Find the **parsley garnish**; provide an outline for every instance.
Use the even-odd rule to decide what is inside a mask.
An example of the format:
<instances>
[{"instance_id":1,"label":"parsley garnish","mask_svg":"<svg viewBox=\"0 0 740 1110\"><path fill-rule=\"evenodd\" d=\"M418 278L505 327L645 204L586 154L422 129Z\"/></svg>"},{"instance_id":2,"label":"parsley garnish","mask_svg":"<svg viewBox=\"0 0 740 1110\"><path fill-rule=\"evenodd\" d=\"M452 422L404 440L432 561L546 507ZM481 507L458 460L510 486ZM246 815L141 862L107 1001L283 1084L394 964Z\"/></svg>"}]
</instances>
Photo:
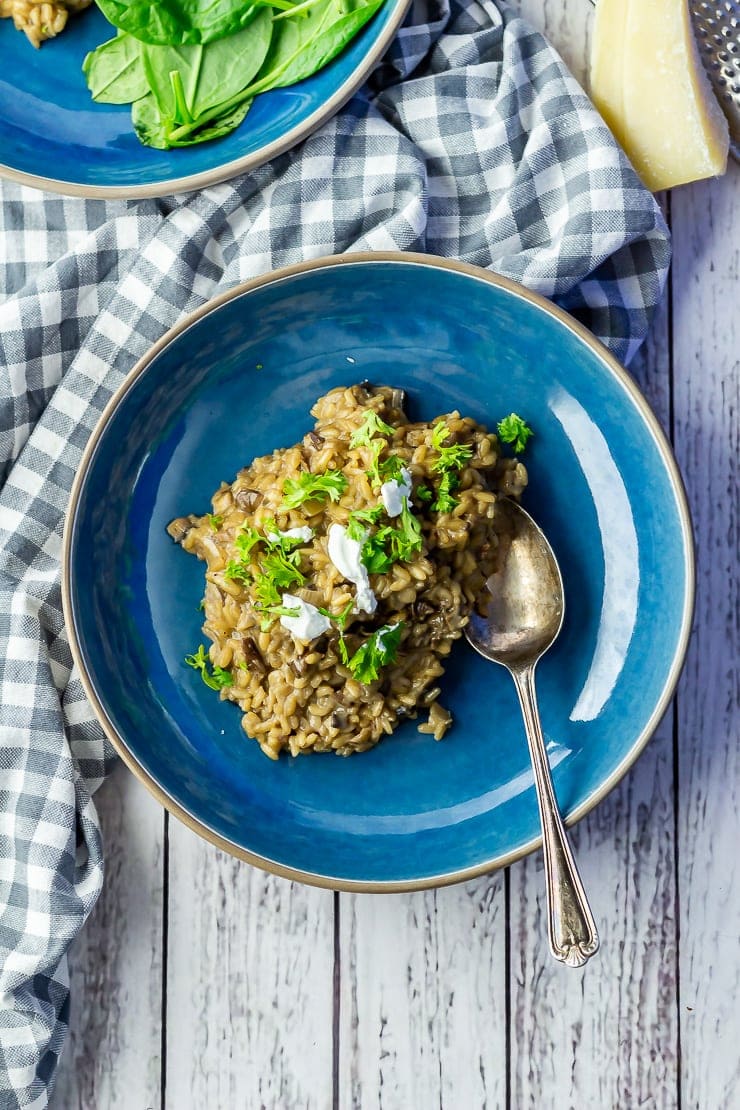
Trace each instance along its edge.
<instances>
[{"instance_id":1,"label":"parsley garnish","mask_svg":"<svg viewBox=\"0 0 740 1110\"><path fill-rule=\"evenodd\" d=\"M239 581L245 585L252 581L252 576L250 568L251 561L250 554L255 545L263 541L263 537L253 528L247 525L243 525L233 542L238 554L238 558L230 560L225 567L224 574L229 579Z\"/></svg>"},{"instance_id":2,"label":"parsley garnish","mask_svg":"<svg viewBox=\"0 0 740 1110\"><path fill-rule=\"evenodd\" d=\"M248 525L242 525L240 530L235 539L234 544L242 559L246 561L255 545L263 541L263 537L252 527Z\"/></svg>"},{"instance_id":3,"label":"parsley garnish","mask_svg":"<svg viewBox=\"0 0 740 1110\"><path fill-rule=\"evenodd\" d=\"M209 524L213 531L216 532L221 526L223 522L223 516L209 513L210 514L206 514Z\"/></svg>"},{"instance_id":4,"label":"parsley garnish","mask_svg":"<svg viewBox=\"0 0 740 1110\"><path fill-rule=\"evenodd\" d=\"M373 535L368 537L362 547L360 557L369 574L381 574L386 572L396 560L391 553L391 540L395 530L390 526L384 526Z\"/></svg>"},{"instance_id":5,"label":"parsley garnish","mask_svg":"<svg viewBox=\"0 0 740 1110\"><path fill-rule=\"evenodd\" d=\"M297 607L292 607L281 604L273 604L273 605L262 607L260 611L265 614L260 623L261 631L268 631L275 618L283 616L292 617L296 617L300 615L300 609Z\"/></svg>"},{"instance_id":6,"label":"parsley garnish","mask_svg":"<svg viewBox=\"0 0 740 1110\"><path fill-rule=\"evenodd\" d=\"M304 584L306 578L299 569L300 553L296 551L288 554L281 549L273 549L262 558L260 565L262 572L269 576L277 586L285 588L295 584L300 585Z\"/></svg>"},{"instance_id":7,"label":"parsley garnish","mask_svg":"<svg viewBox=\"0 0 740 1110\"><path fill-rule=\"evenodd\" d=\"M281 607L281 591L295 585L304 585L305 577L299 569L300 555L298 551L288 553L279 547L274 547L260 561L260 572L254 579L255 608L267 614L274 614L276 607ZM261 623L262 630L267 630L274 616L266 616Z\"/></svg>"},{"instance_id":8,"label":"parsley garnish","mask_svg":"<svg viewBox=\"0 0 740 1110\"><path fill-rule=\"evenodd\" d=\"M450 436L450 431L447 425L442 421L434 426L432 437L432 444L439 454L439 458L432 464L431 470L441 473L452 470L462 469L467 461L473 456L473 446L469 444L454 444L448 447L443 446L444 442Z\"/></svg>"},{"instance_id":9,"label":"parsley garnish","mask_svg":"<svg viewBox=\"0 0 740 1110\"><path fill-rule=\"evenodd\" d=\"M393 435L395 429L383 421L374 410L365 410L361 424L352 432L349 442L350 449L371 444L371 440L380 435L385 436Z\"/></svg>"},{"instance_id":10,"label":"parsley garnish","mask_svg":"<svg viewBox=\"0 0 740 1110\"><path fill-rule=\"evenodd\" d=\"M349 660L347 664L352 674L356 679L364 684L368 684L378 679L380 668L395 661L400 643L404 622L399 622L394 625L386 625L376 631L354 654Z\"/></svg>"},{"instance_id":11,"label":"parsley garnish","mask_svg":"<svg viewBox=\"0 0 740 1110\"><path fill-rule=\"evenodd\" d=\"M394 535L392 539L392 550L398 561L408 562L414 554L421 550L422 545L421 524L409 509L408 499L404 497L400 525L394 531Z\"/></svg>"},{"instance_id":12,"label":"parsley garnish","mask_svg":"<svg viewBox=\"0 0 740 1110\"><path fill-rule=\"evenodd\" d=\"M384 505L378 505L374 509L362 510L357 510L350 513L346 531L349 538L356 541L363 539L367 530L365 525L372 525L377 523L384 510Z\"/></svg>"},{"instance_id":13,"label":"parsley garnish","mask_svg":"<svg viewBox=\"0 0 740 1110\"><path fill-rule=\"evenodd\" d=\"M329 470L322 474L303 473L296 479L286 479L283 486L283 500L281 508L288 509L295 509L307 501L328 497L333 502L337 502L348 485L347 479L341 471Z\"/></svg>"},{"instance_id":14,"label":"parsley garnish","mask_svg":"<svg viewBox=\"0 0 740 1110\"><path fill-rule=\"evenodd\" d=\"M512 413L498 422L498 431L499 437L503 442L511 444L516 455L524 451L528 441L534 434L528 424L517 413Z\"/></svg>"},{"instance_id":15,"label":"parsley garnish","mask_svg":"<svg viewBox=\"0 0 740 1110\"><path fill-rule=\"evenodd\" d=\"M374 440L371 445L374 455L370 468L366 472L371 485L375 488L381 486L383 482L398 479L401 475L403 462L397 455L390 455L387 459L380 461L380 456L386 445L383 440Z\"/></svg>"},{"instance_id":16,"label":"parsley garnish","mask_svg":"<svg viewBox=\"0 0 740 1110\"><path fill-rule=\"evenodd\" d=\"M210 688L218 691L225 687L233 685L233 677L229 671L213 664L212 671L209 671L209 659L205 652L204 645L200 644L197 653L186 656L184 661L189 666L200 671L203 682Z\"/></svg>"},{"instance_id":17,"label":"parsley garnish","mask_svg":"<svg viewBox=\"0 0 740 1110\"><path fill-rule=\"evenodd\" d=\"M429 502L433 500L434 496L433 490L432 490L427 486L421 485L417 487L416 494L417 498L422 502Z\"/></svg>"},{"instance_id":18,"label":"parsley garnish","mask_svg":"<svg viewBox=\"0 0 740 1110\"><path fill-rule=\"evenodd\" d=\"M252 575L249 568L249 564L241 561L230 560L227 564L224 570L224 576L229 579L239 581L246 585L252 580Z\"/></svg>"},{"instance_id":19,"label":"parsley garnish","mask_svg":"<svg viewBox=\"0 0 740 1110\"><path fill-rule=\"evenodd\" d=\"M301 537L282 535L274 519L271 518L263 523L263 529L265 536L265 541L269 548L280 548L287 553L297 546L306 546L306 540Z\"/></svg>"},{"instance_id":20,"label":"parsley garnish","mask_svg":"<svg viewBox=\"0 0 740 1110\"><path fill-rule=\"evenodd\" d=\"M459 477L453 471L447 471L442 474L437 490L437 495L435 500L431 506L432 511L450 513L459 503L458 499L452 496L452 491L458 487L459 483Z\"/></svg>"},{"instance_id":21,"label":"parsley garnish","mask_svg":"<svg viewBox=\"0 0 740 1110\"><path fill-rule=\"evenodd\" d=\"M343 663L347 665L349 659L349 655L344 636L347 621L354 609L354 599L351 599L342 612L336 615L332 613L326 608L319 607L318 611L325 616L337 624L339 631L338 646L340 658Z\"/></svg>"},{"instance_id":22,"label":"parsley garnish","mask_svg":"<svg viewBox=\"0 0 740 1110\"><path fill-rule=\"evenodd\" d=\"M408 504L408 499L404 498L400 522L397 527L387 526L381 528L373 535L368 537L362 547L361 560L369 572L376 574L384 573L396 562L401 561L408 562L422 547L421 524L411 511Z\"/></svg>"},{"instance_id":23,"label":"parsley garnish","mask_svg":"<svg viewBox=\"0 0 740 1110\"><path fill-rule=\"evenodd\" d=\"M281 600L281 596L273 581L268 575L261 573L255 577L254 592L256 599L256 603L255 607L259 609L266 609L271 606L280 604Z\"/></svg>"}]
</instances>

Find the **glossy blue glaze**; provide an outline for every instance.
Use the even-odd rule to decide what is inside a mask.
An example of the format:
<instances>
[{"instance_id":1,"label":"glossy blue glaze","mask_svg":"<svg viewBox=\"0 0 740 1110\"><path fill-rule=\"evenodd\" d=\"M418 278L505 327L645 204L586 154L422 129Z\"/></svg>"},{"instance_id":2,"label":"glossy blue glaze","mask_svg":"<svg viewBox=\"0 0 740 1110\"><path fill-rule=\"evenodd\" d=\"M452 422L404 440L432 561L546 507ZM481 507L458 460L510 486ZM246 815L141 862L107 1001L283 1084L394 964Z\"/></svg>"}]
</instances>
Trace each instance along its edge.
<instances>
[{"instance_id":1,"label":"glossy blue glaze","mask_svg":"<svg viewBox=\"0 0 740 1110\"><path fill-rule=\"evenodd\" d=\"M203 565L169 540L164 527L174 516L209 510L211 492L255 456L296 441L312 426L308 408L326 389L366 379L406 388L411 418L428 419L455 408L489 425L513 410L527 417L536 433L526 456L532 483L523 500L551 540L563 570L567 601L564 631L537 671L540 702L560 803L567 813L586 802L628 757L660 700L680 643L691 564L676 487L640 407L602 357L558 319L516 293L456 271L407 261L377 261L314 270L263 286L224 304L180 334L149 364L109 418L83 481L72 532L70 575L75 625L86 667L110 721L146 772L189 813L222 837L284 866L352 881L413 880L470 869L515 851L538 835L538 818L527 749L512 681L504 670L482 660L463 642L455 647L440 697L457 722L444 742L436 743L408 723L369 753L345 759L322 755L269 762L241 730L239 709L219 700L182 661L200 642Z\"/></svg>"},{"instance_id":2,"label":"glossy blue glaze","mask_svg":"<svg viewBox=\"0 0 740 1110\"><path fill-rule=\"evenodd\" d=\"M80 67L87 53L116 32L95 7L72 19L64 33L35 50L8 18L0 21L0 163L16 171L82 187L106 187L124 189L167 182L210 172L247 156L255 156L294 129L307 123L363 66L369 52L399 18L408 0L386 0L385 5L342 54L321 72L293 87L273 91L257 98L244 123L228 137L194 147L162 152L140 145L131 125L130 107L93 103Z\"/></svg>"}]
</instances>

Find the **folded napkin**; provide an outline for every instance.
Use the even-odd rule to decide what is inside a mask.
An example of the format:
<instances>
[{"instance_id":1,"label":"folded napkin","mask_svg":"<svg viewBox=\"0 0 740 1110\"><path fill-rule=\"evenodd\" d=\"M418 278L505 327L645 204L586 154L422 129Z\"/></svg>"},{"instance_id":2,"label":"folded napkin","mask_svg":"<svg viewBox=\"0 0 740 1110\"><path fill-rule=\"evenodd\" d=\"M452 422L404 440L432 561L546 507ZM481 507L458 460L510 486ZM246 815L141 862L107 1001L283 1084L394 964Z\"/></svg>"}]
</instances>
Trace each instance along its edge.
<instances>
[{"instance_id":1,"label":"folded napkin","mask_svg":"<svg viewBox=\"0 0 740 1110\"><path fill-rule=\"evenodd\" d=\"M63 517L82 449L107 400L139 357L177 320L226 287L287 263L351 249L423 251L461 258L515 279L555 300L586 324L618 357L627 362L643 339L664 284L671 251L663 219L594 109L547 42L509 10L488 0L416 0L397 39L369 81L336 118L291 153L246 176L196 194L133 203L60 198L2 182L0 193L0 1108L45 1107L69 1019L67 949L96 902L103 878L102 845L92 797L114 758L83 694L66 641L60 602L60 554Z\"/></svg>"}]
</instances>

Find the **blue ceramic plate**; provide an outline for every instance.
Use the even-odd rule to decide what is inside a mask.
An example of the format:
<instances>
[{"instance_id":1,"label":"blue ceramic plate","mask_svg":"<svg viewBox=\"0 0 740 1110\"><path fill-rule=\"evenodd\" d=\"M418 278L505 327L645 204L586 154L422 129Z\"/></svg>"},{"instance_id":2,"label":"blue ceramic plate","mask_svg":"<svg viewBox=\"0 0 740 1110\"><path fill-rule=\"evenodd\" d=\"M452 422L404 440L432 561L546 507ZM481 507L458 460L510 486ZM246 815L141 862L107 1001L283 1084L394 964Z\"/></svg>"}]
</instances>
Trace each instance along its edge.
<instances>
[{"instance_id":1,"label":"blue ceramic plate","mask_svg":"<svg viewBox=\"0 0 740 1110\"><path fill-rule=\"evenodd\" d=\"M336 59L320 73L290 88L271 91L256 99L243 124L227 137L197 146L164 152L142 146L133 131L129 107L93 103L80 68L85 55L116 32L95 7L71 19L64 33L35 50L9 19L0 19L0 174L36 187L83 196L126 197L158 196L205 187L252 169L298 143L338 111L383 54L402 21L410 0L387 0L375 17Z\"/></svg>"},{"instance_id":2,"label":"blue ceramic plate","mask_svg":"<svg viewBox=\"0 0 740 1110\"><path fill-rule=\"evenodd\" d=\"M526 416L537 432L527 451L531 485L523 500L553 543L565 577L566 617L562 634L537 671L541 708L559 802L571 821L581 816L609 790L637 757L666 707L683 660L694 597L689 518L677 469L657 422L631 379L583 328L547 302L513 284L466 265L412 255L364 255L308 263L250 283L205 307L159 342L111 401L87 450L73 492L65 546L65 607L75 656L102 724L128 764L163 803L204 837L266 869L323 885L364 889L411 888L458 880L506 863L536 846L539 826L533 779L513 684L504 670L482 660L463 642L456 645L443 684L443 703L454 712L455 726L439 744L408 723L370 752L344 759L325 754L270 762L242 732L238 707L219 701L182 660L200 641L204 567L169 540L164 527L176 515L209 509L211 492L254 457L294 443L311 427L310 406L325 390L365 379L406 389L411 418L426 419L455 408L490 426L512 409Z\"/></svg>"}]
</instances>

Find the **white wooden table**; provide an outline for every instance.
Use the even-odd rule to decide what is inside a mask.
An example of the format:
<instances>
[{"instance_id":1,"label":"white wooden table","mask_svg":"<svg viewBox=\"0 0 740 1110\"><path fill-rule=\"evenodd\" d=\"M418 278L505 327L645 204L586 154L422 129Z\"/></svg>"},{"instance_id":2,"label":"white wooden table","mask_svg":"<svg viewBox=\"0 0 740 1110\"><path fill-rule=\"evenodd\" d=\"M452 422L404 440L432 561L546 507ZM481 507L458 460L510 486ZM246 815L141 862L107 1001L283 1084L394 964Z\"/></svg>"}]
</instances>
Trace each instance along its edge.
<instances>
[{"instance_id":1,"label":"white wooden table","mask_svg":"<svg viewBox=\"0 0 740 1110\"><path fill-rule=\"evenodd\" d=\"M676 250L668 294L644 353L632 368L673 442L693 508L698 560L698 596L694 632L678 696L636 767L572 835L601 930L602 953L581 972L553 965L544 942L543 876L540 855L467 885L411 895L335 895L265 875L224 855L167 816L122 766L99 792L97 801L108 849L105 893L72 954L72 1027L52 1105L58 1110L407 1110L634 1109L735 1110L740 1106L740 754L738 748L738 395L740 384L740 167L733 164L723 180L682 188L664 199ZM591 6L584 0L520 0L525 15L548 34L583 80Z\"/></svg>"}]
</instances>

